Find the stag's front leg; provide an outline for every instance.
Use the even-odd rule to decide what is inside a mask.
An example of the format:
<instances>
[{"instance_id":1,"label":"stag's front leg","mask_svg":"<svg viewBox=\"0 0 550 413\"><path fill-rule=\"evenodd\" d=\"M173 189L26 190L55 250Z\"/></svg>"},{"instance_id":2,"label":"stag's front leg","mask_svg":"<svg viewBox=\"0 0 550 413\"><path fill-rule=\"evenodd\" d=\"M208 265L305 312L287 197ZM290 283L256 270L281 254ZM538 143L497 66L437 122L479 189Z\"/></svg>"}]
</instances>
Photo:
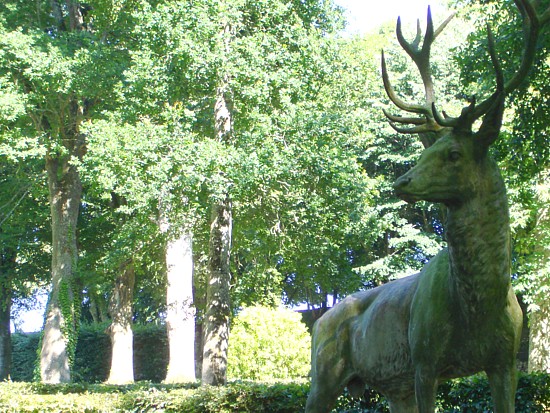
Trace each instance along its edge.
<instances>
[{"instance_id":1,"label":"stag's front leg","mask_svg":"<svg viewBox=\"0 0 550 413\"><path fill-rule=\"evenodd\" d=\"M517 382L517 374L515 366L503 369L496 371L487 371L495 413L515 413L515 397Z\"/></svg>"},{"instance_id":2,"label":"stag's front leg","mask_svg":"<svg viewBox=\"0 0 550 413\"><path fill-rule=\"evenodd\" d=\"M412 395L403 399L398 399L396 400L388 398L388 401L390 413L418 413L418 409L414 395Z\"/></svg>"},{"instance_id":3,"label":"stag's front leg","mask_svg":"<svg viewBox=\"0 0 550 413\"><path fill-rule=\"evenodd\" d=\"M350 376L346 368L346 360L340 354L336 340L330 339L322 345L314 344L314 347L320 346L320 350L314 349L312 356L312 365L310 394L307 399L305 413L328 413L345 387L349 380Z\"/></svg>"},{"instance_id":4,"label":"stag's front leg","mask_svg":"<svg viewBox=\"0 0 550 413\"><path fill-rule=\"evenodd\" d=\"M419 413L435 413L435 407L437 384L436 375L429 369L417 367L415 377L415 387L416 399Z\"/></svg>"},{"instance_id":5,"label":"stag's front leg","mask_svg":"<svg viewBox=\"0 0 550 413\"><path fill-rule=\"evenodd\" d=\"M329 413L337 399L344 389L345 383L337 377L335 381L334 378L329 376L323 377L313 377L311 384L310 393L307 398L305 413Z\"/></svg>"}]
</instances>

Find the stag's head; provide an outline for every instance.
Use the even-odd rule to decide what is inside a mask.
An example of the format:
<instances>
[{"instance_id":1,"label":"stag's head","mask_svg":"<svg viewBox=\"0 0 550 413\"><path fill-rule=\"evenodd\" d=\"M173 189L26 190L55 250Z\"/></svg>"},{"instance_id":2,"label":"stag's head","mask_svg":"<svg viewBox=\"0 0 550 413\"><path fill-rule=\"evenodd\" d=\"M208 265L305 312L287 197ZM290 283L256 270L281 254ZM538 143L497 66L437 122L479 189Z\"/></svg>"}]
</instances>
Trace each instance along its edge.
<instances>
[{"instance_id":1,"label":"stag's head","mask_svg":"<svg viewBox=\"0 0 550 413\"><path fill-rule=\"evenodd\" d=\"M538 15L529 0L514 0L524 19L525 44L522 62L515 75L506 84L496 54L492 34L488 27L489 52L496 75L496 85L494 93L478 105L474 96L457 118L440 114L436 108L433 84L429 59L431 45L437 36L449 22L453 16L449 17L438 29L434 30L430 10L428 9L427 27L422 46L420 46L421 36L419 27L415 38L412 43L405 40L402 33L400 20L398 19L396 32L399 43L415 63L420 72L425 89L426 102L420 105L406 103L397 96L390 83L383 52L382 56L382 72L385 89L391 101L400 109L418 115L410 117L396 116L384 111L392 126L398 133L419 133L425 149L415 167L396 180L394 188L398 196L408 202L423 200L443 203L449 206L462 203L482 191L491 190L487 187L489 176L495 176L493 163L488 158L489 147L498 137L502 121L505 97L526 78L534 59L538 34L541 26L550 19L550 7L544 14ZM475 132L472 125L481 118L481 125Z\"/></svg>"}]
</instances>

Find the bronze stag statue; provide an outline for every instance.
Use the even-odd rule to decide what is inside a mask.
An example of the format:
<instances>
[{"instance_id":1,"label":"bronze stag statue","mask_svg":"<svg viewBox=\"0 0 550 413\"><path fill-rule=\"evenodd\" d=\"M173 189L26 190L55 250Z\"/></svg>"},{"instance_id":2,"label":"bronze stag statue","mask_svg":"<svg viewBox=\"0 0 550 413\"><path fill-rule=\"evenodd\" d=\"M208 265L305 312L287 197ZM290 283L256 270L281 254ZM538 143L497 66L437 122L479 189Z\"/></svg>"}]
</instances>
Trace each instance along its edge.
<instances>
[{"instance_id":1,"label":"bronze stag statue","mask_svg":"<svg viewBox=\"0 0 550 413\"><path fill-rule=\"evenodd\" d=\"M522 313L511 286L509 217L505 185L496 164L489 155L489 147L498 137L503 115L505 97L525 80L533 63L539 31L550 18L550 9L537 15L535 1L514 0L524 20L525 45L521 64L514 76L506 82L496 54L492 34L488 28L489 52L496 75L496 91L479 105L474 97L458 118L441 115L435 107L432 78L429 61L431 44L447 22L435 31L429 9L427 28L422 45L419 32L413 42L405 41L398 19L397 30L398 41L419 68L426 91L426 104L408 104L398 97L390 84L383 55L382 60L383 81L387 94L396 106L419 117L400 117L385 112L395 130L402 133L419 133L426 148L415 166L393 184L398 196L409 203L423 200L445 204L447 211L446 233L448 246L426 264L421 272L347 297L317 321L313 329L311 387L305 413L328 413L345 387L355 396L363 395L365 384L385 395L392 413L431 413L435 411L436 392L439 382L484 371L488 375L495 413L513 413L517 379L516 360L522 325ZM473 123L482 118L480 129L473 131Z\"/></svg>"}]
</instances>

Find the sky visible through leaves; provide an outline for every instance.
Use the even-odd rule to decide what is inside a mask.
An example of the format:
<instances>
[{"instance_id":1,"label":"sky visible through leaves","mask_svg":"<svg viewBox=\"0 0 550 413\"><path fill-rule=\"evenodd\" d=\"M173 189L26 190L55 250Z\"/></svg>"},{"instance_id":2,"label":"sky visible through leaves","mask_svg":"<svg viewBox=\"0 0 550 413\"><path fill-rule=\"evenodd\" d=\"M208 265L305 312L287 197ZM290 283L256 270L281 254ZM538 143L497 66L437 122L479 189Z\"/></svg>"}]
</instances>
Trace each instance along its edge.
<instances>
[{"instance_id":1,"label":"sky visible through leaves","mask_svg":"<svg viewBox=\"0 0 550 413\"><path fill-rule=\"evenodd\" d=\"M400 15L404 24L416 21L419 18L425 20L428 6L431 6L432 12L436 17L445 14L445 7L437 0L386 0L382 1L366 0L335 0L335 3L347 10L345 14L348 24L346 32L350 34L360 34L368 32L374 29L383 23L390 21L395 22Z\"/></svg>"}]
</instances>

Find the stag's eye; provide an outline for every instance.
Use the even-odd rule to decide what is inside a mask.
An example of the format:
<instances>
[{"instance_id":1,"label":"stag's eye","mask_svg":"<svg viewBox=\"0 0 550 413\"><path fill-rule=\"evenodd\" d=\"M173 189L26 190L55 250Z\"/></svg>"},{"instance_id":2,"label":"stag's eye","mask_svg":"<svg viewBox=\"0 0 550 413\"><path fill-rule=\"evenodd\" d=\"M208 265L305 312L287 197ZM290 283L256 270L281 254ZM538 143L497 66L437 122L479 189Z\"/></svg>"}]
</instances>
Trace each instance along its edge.
<instances>
[{"instance_id":1,"label":"stag's eye","mask_svg":"<svg viewBox=\"0 0 550 413\"><path fill-rule=\"evenodd\" d=\"M455 162L459 160L461 156L461 153L458 151L454 150L449 153L449 160L453 162Z\"/></svg>"}]
</instances>

